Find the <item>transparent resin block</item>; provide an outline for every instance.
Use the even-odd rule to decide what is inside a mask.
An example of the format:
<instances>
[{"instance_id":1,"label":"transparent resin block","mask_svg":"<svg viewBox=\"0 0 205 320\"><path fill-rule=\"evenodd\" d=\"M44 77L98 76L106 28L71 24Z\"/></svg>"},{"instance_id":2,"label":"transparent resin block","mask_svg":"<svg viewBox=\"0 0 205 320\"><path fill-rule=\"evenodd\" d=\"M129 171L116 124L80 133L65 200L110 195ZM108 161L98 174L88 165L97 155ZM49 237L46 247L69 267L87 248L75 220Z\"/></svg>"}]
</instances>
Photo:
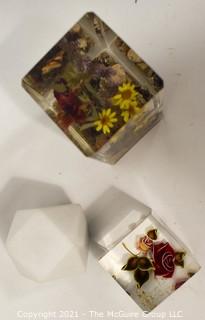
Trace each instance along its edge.
<instances>
[{"instance_id":1,"label":"transparent resin block","mask_svg":"<svg viewBox=\"0 0 205 320\"><path fill-rule=\"evenodd\" d=\"M118 216L118 208L110 202L112 215L107 211L107 205L104 215L109 215L111 222L104 224L100 221L102 228L98 227L97 220L91 224L91 234L94 240L98 245L98 250L97 257L101 265L138 305L144 311L149 312L151 311L199 271L200 267L190 251L169 229L164 223L155 218L151 210L137 201L127 196L126 206L123 209L125 213L124 218L121 211L121 218L114 227L111 215ZM121 198L126 198L125 194L119 195L119 203ZM187 300L191 299L187 295Z\"/></svg>"},{"instance_id":2,"label":"transparent resin block","mask_svg":"<svg viewBox=\"0 0 205 320\"><path fill-rule=\"evenodd\" d=\"M23 86L40 105L49 116L64 132L86 156L92 157L108 163L114 164L149 130L160 120L162 103L161 96L163 85L162 79L119 37L98 17L93 13L87 13L35 66L23 79Z\"/></svg>"}]
</instances>

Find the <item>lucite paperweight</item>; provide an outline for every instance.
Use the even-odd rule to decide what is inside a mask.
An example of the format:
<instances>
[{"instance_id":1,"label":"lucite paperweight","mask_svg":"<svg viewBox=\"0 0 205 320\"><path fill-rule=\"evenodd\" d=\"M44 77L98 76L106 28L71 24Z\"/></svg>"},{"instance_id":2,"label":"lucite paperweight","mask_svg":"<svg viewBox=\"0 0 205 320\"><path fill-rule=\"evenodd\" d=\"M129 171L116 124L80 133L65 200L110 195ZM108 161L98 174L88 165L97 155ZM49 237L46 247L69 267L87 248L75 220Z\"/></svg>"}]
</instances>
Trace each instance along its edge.
<instances>
[{"instance_id":1,"label":"lucite paperweight","mask_svg":"<svg viewBox=\"0 0 205 320\"><path fill-rule=\"evenodd\" d=\"M20 274L32 280L40 283L54 281L63 278L71 278L80 274L86 271L88 251L88 244L87 223L85 215L80 205L74 204L68 204L50 207L33 209L18 210L15 215L10 227L6 242L6 249L13 262Z\"/></svg>"},{"instance_id":2,"label":"lucite paperweight","mask_svg":"<svg viewBox=\"0 0 205 320\"><path fill-rule=\"evenodd\" d=\"M160 120L161 115L163 80L138 55L97 16L93 13L87 13L83 17L34 67L23 79L23 86L38 103L49 116L64 132L86 156L92 157L111 164L115 163L149 130Z\"/></svg>"},{"instance_id":3,"label":"lucite paperweight","mask_svg":"<svg viewBox=\"0 0 205 320\"><path fill-rule=\"evenodd\" d=\"M143 311L150 312L200 270L200 266L190 251L165 224L154 217L152 210L133 199L129 200L129 196L127 196L127 204L123 208L125 215L119 219L115 226L111 223L110 228L108 222L104 227L102 221L100 222L102 227L101 232L94 220L91 224L91 231L93 230L93 238L99 246L98 260L101 265L138 305ZM118 207L111 201L110 209L113 214L118 212ZM126 196L122 194L121 198ZM106 216L106 207L104 213Z\"/></svg>"}]
</instances>

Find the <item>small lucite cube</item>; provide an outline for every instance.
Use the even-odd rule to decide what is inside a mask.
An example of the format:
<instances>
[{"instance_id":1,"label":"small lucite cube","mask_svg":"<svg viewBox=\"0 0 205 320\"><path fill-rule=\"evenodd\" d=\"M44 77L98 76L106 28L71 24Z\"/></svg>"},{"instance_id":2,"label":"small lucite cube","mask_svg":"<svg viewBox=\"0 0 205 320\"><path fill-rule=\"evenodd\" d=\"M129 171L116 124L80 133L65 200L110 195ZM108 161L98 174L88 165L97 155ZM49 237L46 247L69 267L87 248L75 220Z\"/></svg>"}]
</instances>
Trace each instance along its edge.
<instances>
[{"instance_id":1,"label":"small lucite cube","mask_svg":"<svg viewBox=\"0 0 205 320\"><path fill-rule=\"evenodd\" d=\"M163 81L130 47L97 16L93 13L87 13L83 17L32 69L23 79L23 86L50 117L64 132L86 156L92 157L111 164L115 163L149 130L161 119Z\"/></svg>"},{"instance_id":2,"label":"small lucite cube","mask_svg":"<svg viewBox=\"0 0 205 320\"><path fill-rule=\"evenodd\" d=\"M143 205L137 201L127 196L126 205L120 211L121 218L113 226L111 212L113 216L118 213L118 207L111 201L104 211L104 217L107 213L107 207L111 206L108 215L111 221L104 224L102 221L98 221L98 217L91 222L91 234L94 240L98 244L97 257L101 265L138 305L144 312L150 312L200 270L200 266L190 251L167 226L153 215L152 210ZM119 193L119 204L126 196ZM122 210L125 214L123 218Z\"/></svg>"}]
</instances>

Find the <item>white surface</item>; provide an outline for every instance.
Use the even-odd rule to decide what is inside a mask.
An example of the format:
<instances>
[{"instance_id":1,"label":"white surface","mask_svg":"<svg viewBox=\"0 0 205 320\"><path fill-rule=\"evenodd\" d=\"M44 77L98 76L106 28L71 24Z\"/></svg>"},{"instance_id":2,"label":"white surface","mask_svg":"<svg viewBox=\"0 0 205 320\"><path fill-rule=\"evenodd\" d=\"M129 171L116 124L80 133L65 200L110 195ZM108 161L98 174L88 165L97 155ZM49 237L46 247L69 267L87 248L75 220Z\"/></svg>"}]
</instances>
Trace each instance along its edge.
<instances>
[{"instance_id":1,"label":"white surface","mask_svg":"<svg viewBox=\"0 0 205 320\"><path fill-rule=\"evenodd\" d=\"M204 231L205 187L205 157L204 146L205 124L204 94L205 62L205 0L139 0L135 6L134 0L63 0L59 1L47 0L0 0L0 86L1 108L0 126L1 130L0 147L1 170L0 189L0 234L1 238L0 307L1 318L8 320L21 319L23 314L18 312L57 312L56 318L49 317L48 319L60 319L59 311L68 310L76 310L81 314L80 319L90 319L89 310L100 311L114 310L135 311L135 304L103 270L91 255L87 273L68 282L58 281L54 284L39 286L19 276L5 250L3 243L13 212L19 209L56 205L67 202L67 194L73 202L79 203L87 210L103 191L114 185L153 208L163 219L192 250L202 267L198 274L157 308L155 312L182 311L186 320L204 319L205 273L204 267L205 261ZM85 158L64 136L20 86L20 79L48 50L87 10L94 10L153 67L165 79L165 103L164 120L148 134L116 165L112 167L96 161Z\"/></svg>"},{"instance_id":2,"label":"white surface","mask_svg":"<svg viewBox=\"0 0 205 320\"><path fill-rule=\"evenodd\" d=\"M20 273L32 280L39 282L45 282L68 277L72 278L73 274L78 274L86 271L88 250L87 235L87 224L84 213L79 205L70 204L68 205L58 206L54 207L28 210L21 210L16 212L10 229L6 243L6 247L10 256Z\"/></svg>"}]
</instances>

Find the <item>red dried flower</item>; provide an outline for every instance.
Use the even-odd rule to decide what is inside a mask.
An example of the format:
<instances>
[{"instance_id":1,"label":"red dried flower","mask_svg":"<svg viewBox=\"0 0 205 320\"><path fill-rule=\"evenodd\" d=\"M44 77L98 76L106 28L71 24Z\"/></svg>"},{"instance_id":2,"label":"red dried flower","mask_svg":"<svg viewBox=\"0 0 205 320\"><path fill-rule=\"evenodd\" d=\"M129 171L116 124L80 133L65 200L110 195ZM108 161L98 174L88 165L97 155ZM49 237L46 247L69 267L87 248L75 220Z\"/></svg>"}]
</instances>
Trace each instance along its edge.
<instances>
[{"instance_id":1,"label":"red dried flower","mask_svg":"<svg viewBox=\"0 0 205 320\"><path fill-rule=\"evenodd\" d=\"M187 277L187 279L179 280L175 283L175 290L176 290L184 284L188 279Z\"/></svg>"},{"instance_id":2,"label":"red dried flower","mask_svg":"<svg viewBox=\"0 0 205 320\"><path fill-rule=\"evenodd\" d=\"M60 117L62 122L65 122L65 127L66 125L68 126L69 125L73 122L81 123L85 118L85 114L83 110L81 109L82 105L82 103L75 93L71 91L61 93L61 92L54 91L54 95L63 113Z\"/></svg>"},{"instance_id":3,"label":"red dried flower","mask_svg":"<svg viewBox=\"0 0 205 320\"><path fill-rule=\"evenodd\" d=\"M169 243L161 242L159 243L154 243L152 249L153 258L153 262L155 269L155 275L158 276L162 276L165 278L170 278L172 277L175 270L175 262L174 264L175 258L175 252L173 248L171 247Z\"/></svg>"}]
</instances>

